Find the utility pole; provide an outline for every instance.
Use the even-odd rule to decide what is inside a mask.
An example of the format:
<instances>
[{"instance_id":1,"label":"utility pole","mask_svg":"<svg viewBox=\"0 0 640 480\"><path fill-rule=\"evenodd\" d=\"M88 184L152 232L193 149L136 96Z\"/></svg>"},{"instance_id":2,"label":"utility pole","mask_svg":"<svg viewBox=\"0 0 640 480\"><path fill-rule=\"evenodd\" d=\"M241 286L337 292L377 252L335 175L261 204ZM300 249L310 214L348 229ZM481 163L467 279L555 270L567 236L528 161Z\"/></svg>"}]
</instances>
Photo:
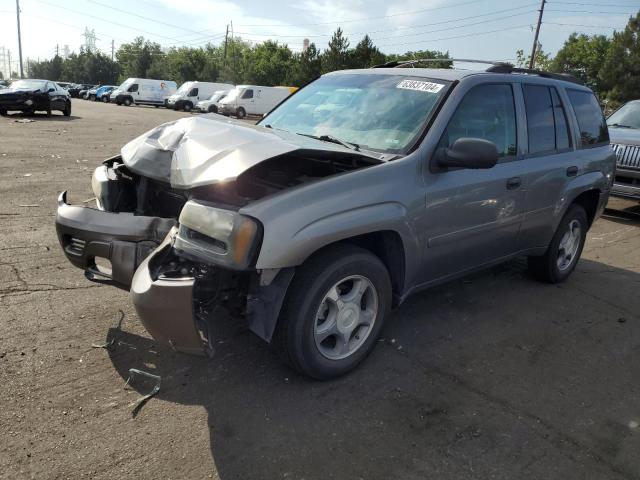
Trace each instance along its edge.
<instances>
[{"instance_id":1,"label":"utility pole","mask_svg":"<svg viewBox=\"0 0 640 480\"><path fill-rule=\"evenodd\" d=\"M236 74L236 48L234 38L234 34L233 23L231 20L230 25L231 23L232 41L232 45L233 53L232 51L233 59L233 82L235 86L237 84L236 79L237 81Z\"/></svg>"},{"instance_id":2,"label":"utility pole","mask_svg":"<svg viewBox=\"0 0 640 480\"><path fill-rule=\"evenodd\" d=\"M543 16L544 8L546 0L541 0L541 4L539 12L539 16L535 33L530 61L529 65L529 69L533 69L535 64L535 59L536 51L538 44L538 38Z\"/></svg>"},{"instance_id":3,"label":"utility pole","mask_svg":"<svg viewBox=\"0 0 640 480\"><path fill-rule=\"evenodd\" d=\"M59 44L56 44L56 48L55 50L56 54L55 55L56 57L59 56Z\"/></svg>"},{"instance_id":4,"label":"utility pole","mask_svg":"<svg viewBox=\"0 0 640 480\"><path fill-rule=\"evenodd\" d=\"M8 65L9 71L8 78L10 79L12 78L12 74L11 57L11 52L9 49L7 52L8 58Z\"/></svg>"},{"instance_id":5,"label":"utility pole","mask_svg":"<svg viewBox=\"0 0 640 480\"><path fill-rule=\"evenodd\" d=\"M228 35L229 31L229 24L227 24L226 29L224 47L224 53L223 66L226 66L227 52Z\"/></svg>"},{"instance_id":6,"label":"utility pole","mask_svg":"<svg viewBox=\"0 0 640 480\"><path fill-rule=\"evenodd\" d=\"M20 23L20 11L19 0L16 0L17 25L18 38L19 56L20 74L20 78L24 78L23 66L22 57L21 36Z\"/></svg>"}]
</instances>

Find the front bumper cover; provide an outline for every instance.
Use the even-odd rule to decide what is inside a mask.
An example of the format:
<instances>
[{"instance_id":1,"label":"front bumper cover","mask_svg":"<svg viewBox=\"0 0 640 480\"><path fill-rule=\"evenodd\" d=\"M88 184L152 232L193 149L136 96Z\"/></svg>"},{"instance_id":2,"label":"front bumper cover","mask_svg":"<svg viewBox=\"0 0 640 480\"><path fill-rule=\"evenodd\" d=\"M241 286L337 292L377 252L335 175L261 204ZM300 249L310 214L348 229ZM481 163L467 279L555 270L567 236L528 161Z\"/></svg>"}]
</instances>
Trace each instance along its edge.
<instances>
[{"instance_id":1,"label":"front bumper cover","mask_svg":"<svg viewBox=\"0 0 640 480\"><path fill-rule=\"evenodd\" d=\"M65 191L58 196L58 207L56 217L56 230L60 244L68 260L75 266L84 270L89 280L110 284L128 290L136 268L148 254L162 242L171 228L177 225L176 220L156 217L136 216L131 214L108 212L86 207L67 204ZM111 272L100 270L96 264L96 257L108 260L111 264Z\"/></svg>"}]
</instances>

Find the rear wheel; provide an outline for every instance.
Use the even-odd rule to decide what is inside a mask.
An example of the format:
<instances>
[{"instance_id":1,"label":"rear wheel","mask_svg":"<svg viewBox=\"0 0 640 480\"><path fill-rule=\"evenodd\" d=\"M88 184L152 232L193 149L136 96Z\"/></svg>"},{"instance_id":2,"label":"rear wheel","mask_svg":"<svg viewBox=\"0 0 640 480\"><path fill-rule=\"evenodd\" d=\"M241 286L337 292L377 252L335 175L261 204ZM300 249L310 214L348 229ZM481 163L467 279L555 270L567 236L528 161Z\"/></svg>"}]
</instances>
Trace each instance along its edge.
<instances>
[{"instance_id":1,"label":"rear wheel","mask_svg":"<svg viewBox=\"0 0 640 480\"><path fill-rule=\"evenodd\" d=\"M236 112L236 116L238 119L242 119L246 117L246 112L244 108L243 107L239 107Z\"/></svg>"},{"instance_id":2,"label":"rear wheel","mask_svg":"<svg viewBox=\"0 0 640 480\"><path fill-rule=\"evenodd\" d=\"M300 372L318 379L327 379L343 375L356 367L374 347L391 304L391 286L388 271L378 257L363 249L349 245L340 245L314 256L298 268L285 300L273 344L287 363Z\"/></svg>"},{"instance_id":3,"label":"rear wheel","mask_svg":"<svg viewBox=\"0 0 640 480\"><path fill-rule=\"evenodd\" d=\"M560 223L545 254L538 257L528 257L529 270L537 279L550 283L559 283L567 279L574 269L580 257L585 241L588 228L588 222L586 212L582 206L575 204L570 207Z\"/></svg>"},{"instance_id":4,"label":"rear wheel","mask_svg":"<svg viewBox=\"0 0 640 480\"><path fill-rule=\"evenodd\" d=\"M65 116L69 117L71 114L71 103L69 100L66 104L65 108L63 111L64 116Z\"/></svg>"}]
</instances>

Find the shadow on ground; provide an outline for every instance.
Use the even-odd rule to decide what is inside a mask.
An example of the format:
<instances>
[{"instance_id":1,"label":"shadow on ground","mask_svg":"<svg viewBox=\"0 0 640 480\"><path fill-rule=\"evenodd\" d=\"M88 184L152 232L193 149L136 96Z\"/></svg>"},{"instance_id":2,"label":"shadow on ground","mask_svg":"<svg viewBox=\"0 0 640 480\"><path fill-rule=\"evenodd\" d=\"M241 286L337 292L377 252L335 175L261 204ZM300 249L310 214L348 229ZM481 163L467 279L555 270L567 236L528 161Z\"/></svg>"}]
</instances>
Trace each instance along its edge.
<instances>
[{"instance_id":1,"label":"shadow on ground","mask_svg":"<svg viewBox=\"0 0 640 480\"><path fill-rule=\"evenodd\" d=\"M62 112L52 111L52 115L47 116L46 112L25 113L21 112L17 112L7 113L7 115L0 118L4 118L8 120L18 121L23 120L44 121L48 121L55 122L62 121L64 122L77 120L83 118L77 116L71 115L67 117L62 114Z\"/></svg>"},{"instance_id":2,"label":"shadow on ground","mask_svg":"<svg viewBox=\"0 0 640 480\"><path fill-rule=\"evenodd\" d=\"M216 357L212 360L156 350L151 340L126 332L127 318L123 330L110 329L107 340L116 339L110 358L124 381L131 366L162 375L162 388L155 400L203 406L208 413L211 453L220 478L390 479L529 478L640 478L640 433L632 422L640 420L639 400L640 308L640 274L583 259L571 279L562 285L544 285L530 279L521 260L415 295L392 315L373 354L354 373L333 382L317 382L299 376L287 368L252 334L229 318L220 319ZM603 285L616 285L616 291L606 291ZM145 394L151 387L134 385Z\"/></svg>"}]
</instances>

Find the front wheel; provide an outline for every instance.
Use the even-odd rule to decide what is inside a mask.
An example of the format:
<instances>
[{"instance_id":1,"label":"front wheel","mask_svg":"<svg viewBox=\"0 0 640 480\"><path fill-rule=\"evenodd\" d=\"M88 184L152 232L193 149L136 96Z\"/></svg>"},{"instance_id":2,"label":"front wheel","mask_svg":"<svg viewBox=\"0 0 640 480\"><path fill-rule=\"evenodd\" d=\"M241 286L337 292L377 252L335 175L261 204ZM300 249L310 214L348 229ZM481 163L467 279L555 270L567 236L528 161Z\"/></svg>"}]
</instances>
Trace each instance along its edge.
<instances>
[{"instance_id":1,"label":"front wheel","mask_svg":"<svg viewBox=\"0 0 640 480\"><path fill-rule=\"evenodd\" d=\"M391 304L391 285L388 271L379 258L366 250L350 245L340 245L314 256L298 268L288 292L279 321L274 340L274 346L289 365L300 372L318 379L329 379L345 374L355 368L370 352L374 347Z\"/></svg>"},{"instance_id":2,"label":"front wheel","mask_svg":"<svg viewBox=\"0 0 640 480\"><path fill-rule=\"evenodd\" d=\"M102 96L101 98L103 103L107 103L109 102L109 98L106 96Z\"/></svg>"},{"instance_id":3,"label":"front wheel","mask_svg":"<svg viewBox=\"0 0 640 480\"><path fill-rule=\"evenodd\" d=\"M217 113L217 107L214 105L212 105L208 107L208 113Z\"/></svg>"},{"instance_id":4,"label":"front wheel","mask_svg":"<svg viewBox=\"0 0 640 480\"><path fill-rule=\"evenodd\" d=\"M128 107L132 104L132 102L131 98L127 97L123 100L123 104Z\"/></svg>"},{"instance_id":5,"label":"front wheel","mask_svg":"<svg viewBox=\"0 0 640 480\"><path fill-rule=\"evenodd\" d=\"M0 116L7 116L7 111L3 109L0 109Z\"/></svg>"},{"instance_id":6,"label":"front wheel","mask_svg":"<svg viewBox=\"0 0 640 480\"><path fill-rule=\"evenodd\" d=\"M67 117L69 117L71 114L71 102L67 102L64 110L63 111L63 115Z\"/></svg>"},{"instance_id":7,"label":"front wheel","mask_svg":"<svg viewBox=\"0 0 640 480\"><path fill-rule=\"evenodd\" d=\"M588 228L587 214L582 206L575 204L570 207L560 223L545 254L538 257L528 257L529 270L537 279L550 283L560 283L567 279L574 269L581 255L584 245Z\"/></svg>"},{"instance_id":8,"label":"front wheel","mask_svg":"<svg viewBox=\"0 0 640 480\"><path fill-rule=\"evenodd\" d=\"M246 111L244 110L245 109L241 107L237 109L236 113L236 117L241 120L245 118L246 114Z\"/></svg>"},{"instance_id":9,"label":"front wheel","mask_svg":"<svg viewBox=\"0 0 640 480\"><path fill-rule=\"evenodd\" d=\"M191 102L185 102L183 106L183 110L186 112L190 112L192 110L193 104L192 106Z\"/></svg>"}]
</instances>

